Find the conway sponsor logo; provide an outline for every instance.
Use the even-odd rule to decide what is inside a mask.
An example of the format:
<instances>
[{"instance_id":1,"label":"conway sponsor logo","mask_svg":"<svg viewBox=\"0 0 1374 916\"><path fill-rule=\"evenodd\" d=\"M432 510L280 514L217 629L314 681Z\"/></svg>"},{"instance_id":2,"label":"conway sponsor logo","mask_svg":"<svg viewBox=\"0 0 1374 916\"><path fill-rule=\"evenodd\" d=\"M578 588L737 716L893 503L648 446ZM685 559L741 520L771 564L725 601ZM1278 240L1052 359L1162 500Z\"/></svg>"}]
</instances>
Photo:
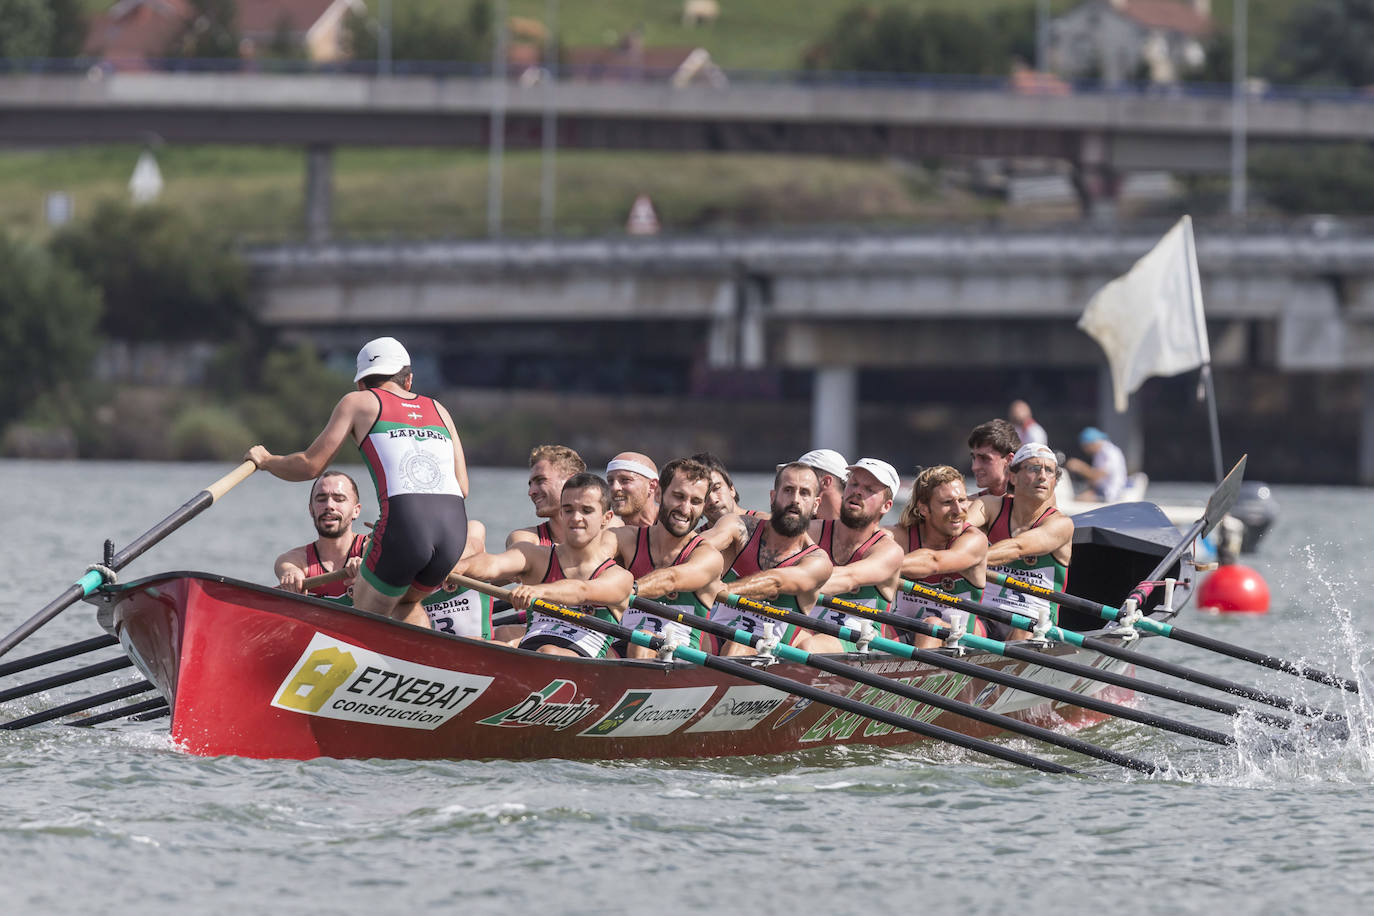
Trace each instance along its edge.
<instances>
[{"instance_id":1,"label":"conway sponsor logo","mask_svg":"<svg viewBox=\"0 0 1374 916\"><path fill-rule=\"evenodd\" d=\"M760 686L733 686L728 689L722 697L703 718L688 728L687 732L709 732L746 730L752 728L780 707L788 695L780 691Z\"/></svg>"},{"instance_id":2,"label":"conway sponsor logo","mask_svg":"<svg viewBox=\"0 0 1374 916\"><path fill-rule=\"evenodd\" d=\"M316 632L293 671L282 684L271 706L313 716L407 728L432 730L453 718L479 697L492 682L492 678L421 665L385 656Z\"/></svg>"},{"instance_id":3,"label":"conway sponsor logo","mask_svg":"<svg viewBox=\"0 0 1374 916\"><path fill-rule=\"evenodd\" d=\"M660 735L671 733L695 715L709 700L716 690L713 686L704 687L627 691L606 715L579 734L590 737L617 737Z\"/></svg>"},{"instance_id":4,"label":"conway sponsor logo","mask_svg":"<svg viewBox=\"0 0 1374 916\"><path fill-rule=\"evenodd\" d=\"M585 698L575 702L578 686L572 681L556 679L537 692L532 692L522 701L509 709L478 721L483 725L512 728L536 726L548 726L560 731L575 724L598 709L599 705Z\"/></svg>"},{"instance_id":5,"label":"conway sponsor logo","mask_svg":"<svg viewBox=\"0 0 1374 916\"><path fill-rule=\"evenodd\" d=\"M846 740L852 737L861 724L866 723L862 737L876 737L896 731L899 727L875 721L865 716L831 708L798 740L805 742L815 742L827 739ZM857 684L846 696L880 709L927 723L936 718L941 710L918 701L892 694L875 687ZM900 682L916 686L946 698L955 696L971 680L968 676L950 673L940 673L922 677L899 678Z\"/></svg>"}]
</instances>

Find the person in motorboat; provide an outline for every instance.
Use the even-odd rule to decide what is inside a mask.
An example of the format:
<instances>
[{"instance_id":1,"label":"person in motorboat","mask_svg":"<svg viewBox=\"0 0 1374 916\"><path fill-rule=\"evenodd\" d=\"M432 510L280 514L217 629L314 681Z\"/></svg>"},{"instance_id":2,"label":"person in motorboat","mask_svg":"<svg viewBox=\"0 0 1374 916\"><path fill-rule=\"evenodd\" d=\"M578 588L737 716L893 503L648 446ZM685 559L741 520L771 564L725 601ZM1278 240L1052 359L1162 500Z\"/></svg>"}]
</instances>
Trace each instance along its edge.
<instances>
[{"instance_id":1,"label":"person in motorboat","mask_svg":"<svg viewBox=\"0 0 1374 916\"><path fill-rule=\"evenodd\" d=\"M586 470L585 462L575 450L563 445L546 444L537 446L530 451L529 460L528 496L534 506L536 517L546 520L532 526L511 531L504 545L508 548L521 541L547 546L564 540L559 509L562 489L566 480Z\"/></svg>"},{"instance_id":2,"label":"person in motorboat","mask_svg":"<svg viewBox=\"0 0 1374 916\"><path fill-rule=\"evenodd\" d=\"M1026 401L1018 399L1009 404L1008 418L1016 430L1021 443L1037 442L1048 446L1048 436L1042 425L1035 421L1030 407Z\"/></svg>"},{"instance_id":3,"label":"person in motorboat","mask_svg":"<svg viewBox=\"0 0 1374 916\"><path fill-rule=\"evenodd\" d=\"M880 610L887 609L895 594L904 552L881 525L882 518L892 507L895 493L900 489L900 478L892 464L868 456L847 467L847 477L839 520L812 520L809 534L831 559L832 573L820 589L825 596L840 598ZM799 645L804 651L816 653L854 652L857 648L854 642L815 632ZM840 610L818 607L811 612L842 626L860 630L863 621Z\"/></svg>"},{"instance_id":4,"label":"person in motorboat","mask_svg":"<svg viewBox=\"0 0 1374 916\"><path fill-rule=\"evenodd\" d=\"M274 571L281 588L299 594L304 592L303 584L306 579L347 568L348 578L313 587L308 593L318 597L339 597L346 593L362 562L365 540L364 534L354 531L353 525L362 510L356 481L343 471L332 469L324 472L312 485L309 500L309 512L318 537L312 542L284 552L275 560Z\"/></svg>"},{"instance_id":5,"label":"person in motorboat","mask_svg":"<svg viewBox=\"0 0 1374 916\"><path fill-rule=\"evenodd\" d=\"M741 629L794 645L802 635L795 626L730 606L725 599L731 594L757 599L792 610L810 613L820 589L833 572L830 559L807 533L820 501L818 476L810 465L795 462L780 466L770 496L771 513L768 519L746 519L737 515L723 516L716 526L724 536L724 574L717 586L712 618ZM731 642L724 645L724 655L757 654L754 648Z\"/></svg>"},{"instance_id":6,"label":"person in motorboat","mask_svg":"<svg viewBox=\"0 0 1374 916\"><path fill-rule=\"evenodd\" d=\"M977 426L972 430L968 439L972 471L979 491L973 494L974 498L986 495L1001 496L1007 492L1008 470L1012 458L1022 443L1014 427L1004 419L993 419Z\"/></svg>"},{"instance_id":7,"label":"person in motorboat","mask_svg":"<svg viewBox=\"0 0 1374 916\"><path fill-rule=\"evenodd\" d=\"M694 530L704 511L711 475L709 467L689 458L676 458L663 468L658 481L661 503L657 519L651 526L626 526L610 529L617 541L617 561L634 575L636 595L655 600L686 613L708 617L714 595L708 588L720 578L724 568L722 555ZM701 648L700 631L632 607L624 613L621 623L628 628L650 630L656 634L677 638L693 648ZM627 658L652 658L656 653L644 646L628 645Z\"/></svg>"},{"instance_id":8,"label":"person in motorboat","mask_svg":"<svg viewBox=\"0 0 1374 916\"><path fill-rule=\"evenodd\" d=\"M953 595L975 601L981 600L986 582L988 539L981 529L969 521L969 500L966 494L963 473L950 466L936 466L923 469L918 475L897 524L888 529L904 553L900 571L903 578L934 587ZM987 621L927 597L903 591L897 595L893 609L895 613L920 619L929 619L975 635L987 635ZM940 639L920 634L904 633L899 636L920 648L937 648L943 643Z\"/></svg>"},{"instance_id":9,"label":"person in motorboat","mask_svg":"<svg viewBox=\"0 0 1374 916\"><path fill-rule=\"evenodd\" d=\"M377 485L380 520L353 586L353 604L360 609L394 617L426 629L431 624L419 602L438 588L463 553L467 534L465 495L468 491L468 476L461 442L448 410L432 398L414 393L410 356L402 344L392 337L381 337L367 343L357 356L356 390L340 398L323 430L304 451L278 456L257 444L244 457L273 475L289 481L307 481L321 474L347 439L356 444Z\"/></svg>"},{"instance_id":10,"label":"person in motorboat","mask_svg":"<svg viewBox=\"0 0 1374 916\"><path fill-rule=\"evenodd\" d=\"M1082 478L1087 482L1087 487L1077 495L1080 501L1113 502L1119 499L1128 479L1126 459L1121 449L1112 442L1107 434L1098 428L1089 426L1079 433L1079 446L1092 462L1075 457L1068 460L1064 466L1070 473Z\"/></svg>"},{"instance_id":11,"label":"person in motorboat","mask_svg":"<svg viewBox=\"0 0 1374 916\"><path fill-rule=\"evenodd\" d=\"M452 572L495 583L520 582L511 591L510 602L517 608L526 611L537 598L577 609L618 622L628 602L635 579L630 572L615 563L615 538L604 537L613 517L608 484L595 474L585 472L568 479L560 496L560 512L567 540L546 547L521 541L502 553L477 555L460 561ZM610 637L557 617L534 612L518 645L547 654L596 658L614 657Z\"/></svg>"},{"instance_id":12,"label":"person in motorboat","mask_svg":"<svg viewBox=\"0 0 1374 916\"><path fill-rule=\"evenodd\" d=\"M824 520L831 520L839 518L847 476L848 462L840 453L832 449L821 448L811 450L803 455L794 462L810 467L815 473L819 482L819 505L813 517ZM779 464L776 470L780 470L787 465Z\"/></svg>"},{"instance_id":13,"label":"person in motorboat","mask_svg":"<svg viewBox=\"0 0 1374 916\"><path fill-rule=\"evenodd\" d=\"M1073 519L1057 510L1055 487L1060 472L1055 453L1044 445L1033 443L1022 446L1012 459L1009 493L1003 497L983 496L970 504L969 521L988 534L987 568L1055 591L1066 591L1074 528ZM989 582L984 590L983 603L1038 619L1042 628L1057 622L1058 604ZM990 620L987 626L989 637L1005 640L1026 638L1030 633Z\"/></svg>"},{"instance_id":14,"label":"person in motorboat","mask_svg":"<svg viewBox=\"0 0 1374 916\"><path fill-rule=\"evenodd\" d=\"M634 452L622 452L614 457L607 466L605 479L610 487L612 509L620 524L633 527L652 525L656 519L659 509L659 475L655 463L646 455Z\"/></svg>"}]
</instances>

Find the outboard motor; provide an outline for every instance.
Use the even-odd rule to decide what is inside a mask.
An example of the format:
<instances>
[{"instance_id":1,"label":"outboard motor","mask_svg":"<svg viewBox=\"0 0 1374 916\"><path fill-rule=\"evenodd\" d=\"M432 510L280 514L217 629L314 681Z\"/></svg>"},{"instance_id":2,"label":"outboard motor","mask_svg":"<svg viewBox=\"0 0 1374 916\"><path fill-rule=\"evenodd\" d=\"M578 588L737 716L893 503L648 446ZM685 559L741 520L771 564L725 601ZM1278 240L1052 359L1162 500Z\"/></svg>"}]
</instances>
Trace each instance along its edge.
<instances>
[{"instance_id":1,"label":"outboard motor","mask_svg":"<svg viewBox=\"0 0 1374 916\"><path fill-rule=\"evenodd\" d=\"M1241 549L1242 553L1253 553L1257 548L1257 543L1277 519L1279 507L1268 484L1260 481L1243 481L1237 500L1229 514L1243 523L1244 527Z\"/></svg>"}]
</instances>

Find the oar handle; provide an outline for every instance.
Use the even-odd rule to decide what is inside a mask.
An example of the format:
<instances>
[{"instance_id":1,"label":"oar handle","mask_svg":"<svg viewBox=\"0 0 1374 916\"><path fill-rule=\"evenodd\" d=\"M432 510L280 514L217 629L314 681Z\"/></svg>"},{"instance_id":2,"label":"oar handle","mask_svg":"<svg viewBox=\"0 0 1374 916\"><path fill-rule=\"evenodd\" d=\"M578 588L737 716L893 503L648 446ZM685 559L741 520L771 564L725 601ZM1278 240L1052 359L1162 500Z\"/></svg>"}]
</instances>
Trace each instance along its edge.
<instances>
[{"instance_id":1,"label":"oar handle","mask_svg":"<svg viewBox=\"0 0 1374 916\"><path fill-rule=\"evenodd\" d=\"M336 570L307 578L302 581L302 591L308 591L319 586L329 584L349 578L350 574L346 568L341 568Z\"/></svg>"},{"instance_id":2,"label":"oar handle","mask_svg":"<svg viewBox=\"0 0 1374 916\"><path fill-rule=\"evenodd\" d=\"M205 491L210 494L212 502L216 501L231 489L248 478L257 469L255 464L250 460L245 460L232 471L208 486Z\"/></svg>"}]
</instances>

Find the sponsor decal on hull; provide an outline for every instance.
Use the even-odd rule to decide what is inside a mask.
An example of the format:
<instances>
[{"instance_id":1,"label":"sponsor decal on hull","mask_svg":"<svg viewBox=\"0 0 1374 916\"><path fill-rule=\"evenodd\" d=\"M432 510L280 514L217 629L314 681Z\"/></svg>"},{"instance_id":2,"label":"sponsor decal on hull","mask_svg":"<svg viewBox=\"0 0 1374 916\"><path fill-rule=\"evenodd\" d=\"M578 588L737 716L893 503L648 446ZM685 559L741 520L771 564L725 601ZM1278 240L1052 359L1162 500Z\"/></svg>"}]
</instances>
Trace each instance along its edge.
<instances>
[{"instance_id":1,"label":"sponsor decal on hull","mask_svg":"<svg viewBox=\"0 0 1374 916\"><path fill-rule=\"evenodd\" d=\"M703 718L685 730L690 733L749 730L761 722L780 707L788 695L780 691L760 686L731 686Z\"/></svg>"},{"instance_id":2,"label":"sponsor decal on hull","mask_svg":"<svg viewBox=\"0 0 1374 916\"><path fill-rule=\"evenodd\" d=\"M673 732L698 712L710 699L716 688L711 686L700 687L626 691L607 714L579 735L591 737L617 737L663 735Z\"/></svg>"},{"instance_id":3,"label":"sponsor decal on hull","mask_svg":"<svg viewBox=\"0 0 1374 916\"><path fill-rule=\"evenodd\" d=\"M561 731L579 722L598 709L599 705L586 698L576 701L577 686L574 682L562 679L556 679L537 692L531 692L525 699L508 709L486 718L479 720L478 724L499 727L513 728L537 726L546 726Z\"/></svg>"},{"instance_id":4,"label":"sponsor decal on hull","mask_svg":"<svg viewBox=\"0 0 1374 916\"><path fill-rule=\"evenodd\" d=\"M462 712L488 688L493 678L427 666L386 656L316 632L290 675L282 683L271 706L311 716L405 728L433 730Z\"/></svg>"}]
</instances>

